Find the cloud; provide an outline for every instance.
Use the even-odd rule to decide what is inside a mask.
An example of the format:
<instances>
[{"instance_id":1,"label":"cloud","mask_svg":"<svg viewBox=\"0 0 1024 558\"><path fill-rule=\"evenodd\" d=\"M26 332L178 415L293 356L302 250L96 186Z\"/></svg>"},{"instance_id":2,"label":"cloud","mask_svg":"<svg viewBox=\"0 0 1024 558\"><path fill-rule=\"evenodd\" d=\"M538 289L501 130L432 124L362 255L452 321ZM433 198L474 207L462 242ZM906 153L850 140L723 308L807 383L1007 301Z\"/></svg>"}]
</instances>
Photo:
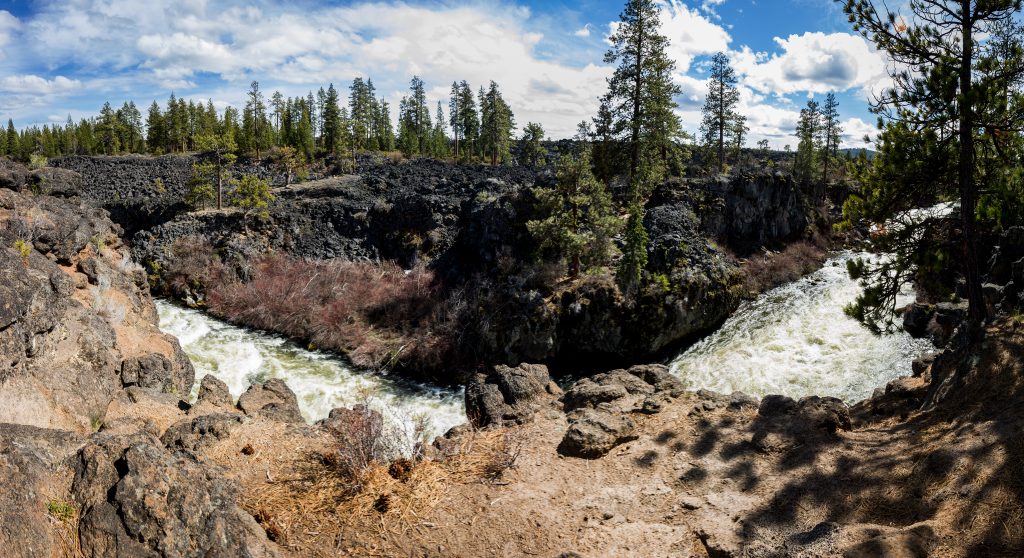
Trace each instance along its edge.
<instances>
[{"instance_id":1,"label":"cloud","mask_svg":"<svg viewBox=\"0 0 1024 558\"><path fill-rule=\"evenodd\" d=\"M768 56L763 53L754 53L747 47L733 54L734 67L743 75L743 82L757 91L779 95L798 93L824 93L832 91L841 92L856 88L869 90L886 77L885 59L860 36L844 33L807 32L801 35L791 35L787 38L774 38L783 52Z\"/></svg>"},{"instance_id":2,"label":"cloud","mask_svg":"<svg viewBox=\"0 0 1024 558\"><path fill-rule=\"evenodd\" d=\"M671 41L666 53L676 61L677 70L681 75L687 73L696 57L728 50L732 37L724 28L710 21L696 9L692 9L678 0L667 0L661 3L662 9L661 31Z\"/></svg>"},{"instance_id":3,"label":"cloud","mask_svg":"<svg viewBox=\"0 0 1024 558\"><path fill-rule=\"evenodd\" d=\"M1 49L11 42L11 39L20 26L19 20L9 12L4 10L0 10L0 49ZM4 60L5 56L4 51L0 50L0 60Z\"/></svg>"},{"instance_id":4,"label":"cloud","mask_svg":"<svg viewBox=\"0 0 1024 558\"><path fill-rule=\"evenodd\" d=\"M581 28L577 30L573 33L575 37L586 38L591 35L591 24L588 23Z\"/></svg>"},{"instance_id":5,"label":"cloud","mask_svg":"<svg viewBox=\"0 0 1024 558\"><path fill-rule=\"evenodd\" d=\"M873 148L872 142L865 142L864 137L869 135L872 139L878 132L877 127L873 124L868 123L859 118L854 117L846 120L841 124L843 130L841 147L850 148Z\"/></svg>"},{"instance_id":6,"label":"cloud","mask_svg":"<svg viewBox=\"0 0 1024 558\"><path fill-rule=\"evenodd\" d=\"M80 81L57 75L54 79L47 79L34 75L15 75L0 78L0 93L44 95L67 92L82 86Z\"/></svg>"},{"instance_id":7,"label":"cloud","mask_svg":"<svg viewBox=\"0 0 1024 558\"><path fill-rule=\"evenodd\" d=\"M701 9L710 16L717 20L721 20L721 16L717 12L717 8L723 4L724 4L725 0L704 0L701 4Z\"/></svg>"}]
</instances>

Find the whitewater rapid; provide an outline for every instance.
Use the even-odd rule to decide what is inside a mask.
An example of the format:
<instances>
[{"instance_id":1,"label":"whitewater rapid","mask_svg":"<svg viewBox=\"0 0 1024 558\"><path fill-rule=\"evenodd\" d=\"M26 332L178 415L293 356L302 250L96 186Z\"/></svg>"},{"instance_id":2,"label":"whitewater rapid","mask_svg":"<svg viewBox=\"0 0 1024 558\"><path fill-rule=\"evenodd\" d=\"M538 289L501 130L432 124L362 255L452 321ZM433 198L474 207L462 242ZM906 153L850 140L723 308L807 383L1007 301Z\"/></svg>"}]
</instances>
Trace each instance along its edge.
<instances>
[{"instance_id":1,"label":"whitewater rapid","mask_svg":"<svg viewBox=\"0 0 1024 558\"><path fill-rule=\"evenodd\" d=\"M838 397L850 403L869 397L874 389L898 377L910 374L912 361L931 348L930 341L912 338L902 330L893 334L875 335L844 313L843 308L856 299L862 288L848 276L846 263L855 258L872 256L865 253L842 252L829 259L820 270L797 281L769 291L744 304L716 331L689 348L671 362L670 367L689 389L708 389L725 393L742 392L759 397L769 394L780 394L796 397L814 394ZM914 299L908 291L899 304L906 304Z\"/></svg>"},{"instance_id":2,"label":"whitewater rapid","mask_svg":"<svg viewBox=\"0 0 1024 558\"><path fill-rule=\"evenodd\" d=\"M326 353L306 350L292 342L280 337L236 327L196 311L161 300L156 300L162 330L177 337L196 370L196 386L191 396L194 401L202 376L212 374L226 383L233 396L237 398L252 384L275 378L282 378L296 394L303 417L310 422L327 417L331 409L365 403L378 410L394 424L410 434L418 423L427 426L422 437L429 440L466 421L462 392L424 386L350 368L342 359Z\"/></svg>"}]
</instances>

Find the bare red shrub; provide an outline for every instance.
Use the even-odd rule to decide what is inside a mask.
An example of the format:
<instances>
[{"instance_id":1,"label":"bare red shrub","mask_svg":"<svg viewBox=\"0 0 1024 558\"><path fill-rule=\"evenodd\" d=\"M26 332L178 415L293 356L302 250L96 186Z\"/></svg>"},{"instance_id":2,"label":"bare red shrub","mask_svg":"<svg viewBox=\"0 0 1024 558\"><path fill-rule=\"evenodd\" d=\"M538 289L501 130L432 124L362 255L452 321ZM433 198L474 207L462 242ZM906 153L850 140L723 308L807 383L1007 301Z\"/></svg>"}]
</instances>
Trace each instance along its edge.
<instances>
[{"instance_id":1,"label":"bare red shrub","mask_svg":"<svg viewBox=\"0 0 1024 558\"><path fill-rule=\"evenodd\" d=\"M827 257L827 253L824 248L814 243L806 241L799 241L787 246L782 252L758 254L750 256L742 266L744 277L744 291L749 294L756 294L798 279L818 269Z\"/></svg>"}]
</instances>

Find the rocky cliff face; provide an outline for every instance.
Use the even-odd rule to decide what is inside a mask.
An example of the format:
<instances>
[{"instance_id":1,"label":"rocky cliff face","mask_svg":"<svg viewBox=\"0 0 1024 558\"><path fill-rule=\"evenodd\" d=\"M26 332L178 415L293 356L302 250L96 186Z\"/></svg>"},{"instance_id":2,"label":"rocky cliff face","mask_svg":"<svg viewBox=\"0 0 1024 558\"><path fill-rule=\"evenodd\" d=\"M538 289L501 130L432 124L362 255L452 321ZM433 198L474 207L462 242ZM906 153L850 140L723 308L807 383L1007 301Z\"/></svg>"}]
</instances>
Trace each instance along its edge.
<instances>
[{"instance_id":1,"label":"rocky cliff face","mask_svg":"<svg viewBox=\"0 0 1024 558\"><path fill-rule=\"evenodd\" d=\"M536 172L520 167L455 166L434 160L397 163L365 159L358 175L335 177L276 190L268 221L255 220L235 211L183 213L162 224L136 233L132 241L135 257L153 268L167 269L177 241L193 237L210 246L240 278L251 275L247 263L270 249L309 259L339 258L395 261L406 268L425 264L452 291L470 300L463 351L482 359L508 363L578 359L627 361L648 358L719 324L739 304L737 264L714 241L740 252L797 238L805 231L808 220L800 191L785 177L772 175L669 182L649 202L645 224L651 237L649 269L656 281L636 298L623 298L609 275L599 275L566 287L553 287L524 223L536 217L532 186L552 184L551 171Z\"/></svg>"},{"instance_id":2,"label":"rocky cliff face","mask_svg":"<svg viewBox=\"0 0 1024 558\"><path fill-rule=\"evenodd\" d=\"M103 421L106 409L117 392L128 386L139 385L185 395L191 390L194 370L175 339L158 331L155 311L142 268L132 263L120 239L121 231L101 210L48 197L0 189L0 396L6 403L0 410L0 421L86 432Z\"/></svg>"}]
</instances>

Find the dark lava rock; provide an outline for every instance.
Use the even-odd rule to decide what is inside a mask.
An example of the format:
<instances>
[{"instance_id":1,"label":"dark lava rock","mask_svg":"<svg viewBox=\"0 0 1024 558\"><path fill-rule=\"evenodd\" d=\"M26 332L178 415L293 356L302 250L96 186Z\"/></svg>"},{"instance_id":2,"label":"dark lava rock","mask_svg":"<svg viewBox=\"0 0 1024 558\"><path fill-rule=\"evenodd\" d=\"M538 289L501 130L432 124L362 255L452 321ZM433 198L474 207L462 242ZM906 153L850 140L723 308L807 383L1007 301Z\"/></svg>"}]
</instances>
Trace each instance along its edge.
<instances>
[{"instance_id":1,"label":"dark lava rock","mask_svg":"<svg viewBox=\"0 0 1024 558\"><path fill-rule=\"evenodd\" d=\"M96 557L181 557L202 556L227 558L233 556L270 557L278 555L276 548L253 518L239 506L240 487L226 478L218 467L197 461L184 454L171 452L156 438L143 433L128 436L97 436L81 450L74 466L75 474L72 491L82 511L79 529L80 544L85 555Z\"/></svg>"},{"instance_id":2,"label":"dark lava rock","mask_svg":"<svg viewBox=\"0 0 1024 558\"><path fill-rule=\"evenodd\" d=\"M792 414L796 411L797 403L794 399L783 395L767 395L762 399L758 410L758 414L767 418L783 415Z\"/></svg>"},{"instance_id":3,"label":"dark lava rock","mask_svg":"<svg viewBox=\"0 0 1024 558\"><path fill-rule=\"evenodd\" d=\"M553 383L545 365L521 364L514 368L502 365L495 366L490 374L478 374L468 384L465 391L466 411L471 423L479 428L495 425L521 424L530 420L544 397L555 394L557 387Z\"/></svg>"},{"instance_id":4,"label":"dark lava rock","mask_svg":"<svg viewBox=\"0 0 1024 558\"><path fill-rule=\"evenodd\" d=\"M928 336L928 326L935 312L934 306L915 302L908 305L903 312L903 325L905 331L915 338L922 338Z\"/></svg>"},{"instance_id":5,"label":"dark lava rock","mask_svg":"<svg viewBox=\"0 0 1024 558\"><path fill-rule=\"evenodd\" d=\"M558 452L562 455L592 459L603 456L616 446L630 440L635 439L636 426L632 419L620 413L607 412L590 409L579 409L574 415L568 428L558 448Z\"/></svg>"},{"instance_id":6,"label":"dark lava rock","mask_svg":"<svg viewBox=\"0 0 1024 558\"><path fill-rule=\"evenodd\" d=\"M1004 285L1013 278L1013 264L1024 258L1024 226L1015 226L1005 230L999 240L999 245L994 251L989 262L989 281L999 285Z\"/></svg>"},{"instance_id":7,"label":"dark lava rock","mask_svg":"<svg viewBox=\"0 0 1024 558\"><path fill-rule=\"evenodd\" d=\"M83 187L82 175L72 170L50 167L45 167L30 171L27 182L28 186L33 192L58 197L75 197L80 195Z\"/></svg>"},{"instance_id":8,"label":"dark lava rock","mask_svg":"<svg viewBox=\"0 0 1024 558\"><path fill-rule=\"evenodd\" d=\"M205 415L192 419L187 419L174 424L165 432L161 438L162 443L171 450L181 450L193 452L212 445L218 441L229 438L233 430L247 419L240 414L219 414Z\"/></svg>"},{"instance_id":9,"label":"dark lava rock","mask_svg":"<svg viewBox=\"0 0 1024 558\"><path fill-rule=\"evenodd\" d=\"M253 384L248 389L238 400L237 407L249 416L260 416L281 422L296 423L304 423L298 404L296 395L282 379L272 378L261 384Z\"/></svg>"},{"instance_id":10,"label":"dark lava rock","mask_svg":"<svg viewBox=\"0 0 1024 558\"><path fill-rule=\"evenodd\" d=\"M809 396L799 400L797 404L796 416L817 428L833 432L840 430L851 430L852 426L848 407L842 400L832 397Z\"/></svg>"},{"instance_id":11,"label":"dark lava rock","mask_svg":"<svg viewBox=\"0 0 1024 558\"><path fill-rule=\"evenodd\" d=\"M223 381L211 374L207 374L202 378L197 397L196 405L205 402L209 403L215 406L228 407L233 406L234 402L228 387Z\"/></svg>"}]
</instances>

